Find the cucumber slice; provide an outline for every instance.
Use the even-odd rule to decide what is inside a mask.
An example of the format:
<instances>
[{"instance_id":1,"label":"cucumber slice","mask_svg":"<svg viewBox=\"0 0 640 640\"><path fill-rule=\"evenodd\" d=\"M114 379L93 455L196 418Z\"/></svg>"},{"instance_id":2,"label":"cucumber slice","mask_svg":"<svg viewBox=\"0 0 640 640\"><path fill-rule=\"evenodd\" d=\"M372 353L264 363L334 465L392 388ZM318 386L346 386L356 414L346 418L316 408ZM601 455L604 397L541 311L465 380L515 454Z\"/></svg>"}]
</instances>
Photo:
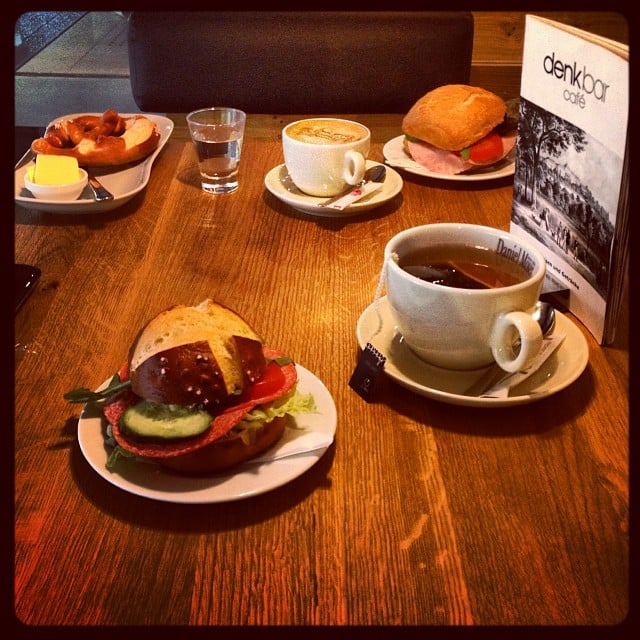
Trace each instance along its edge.
<instances>
[{"instance_id":1,"label":"cucumber slice","mask_svg":"<svg viewBox=\"0 0 640 640\"><path fill-rule=\"evenodd\" d=\"M178 405L157 403L142 401L125 410L122 419L123 425L130 434L139 436L166 439L186 438L201 434L211 425L212 416L204 411Z\"/></svg>"}]
</instances>

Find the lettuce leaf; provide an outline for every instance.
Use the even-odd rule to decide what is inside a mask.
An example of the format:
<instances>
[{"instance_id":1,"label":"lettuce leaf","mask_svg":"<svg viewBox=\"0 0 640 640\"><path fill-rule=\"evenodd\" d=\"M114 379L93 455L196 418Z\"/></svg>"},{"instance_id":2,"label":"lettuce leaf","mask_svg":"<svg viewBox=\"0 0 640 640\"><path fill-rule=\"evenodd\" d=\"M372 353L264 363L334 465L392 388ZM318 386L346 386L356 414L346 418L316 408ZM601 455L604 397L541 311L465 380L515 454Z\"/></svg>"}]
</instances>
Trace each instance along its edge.
<instances>
[{"instance_id":1,"label":"lettuce leaf","mask_svg":"<svg viewBox=\"0 0 640 640\"><path fill-rule=\"evenodd\" d=\"M303 394L298 391L297 387L275 401L263 406L259 404L243 418L232 430L232 432L239 435L246 444L251 442L257 429L276 418L286 415L294 416L303 414L316 412L317 408L312 394Z\"/></svg>"}]
</instances>

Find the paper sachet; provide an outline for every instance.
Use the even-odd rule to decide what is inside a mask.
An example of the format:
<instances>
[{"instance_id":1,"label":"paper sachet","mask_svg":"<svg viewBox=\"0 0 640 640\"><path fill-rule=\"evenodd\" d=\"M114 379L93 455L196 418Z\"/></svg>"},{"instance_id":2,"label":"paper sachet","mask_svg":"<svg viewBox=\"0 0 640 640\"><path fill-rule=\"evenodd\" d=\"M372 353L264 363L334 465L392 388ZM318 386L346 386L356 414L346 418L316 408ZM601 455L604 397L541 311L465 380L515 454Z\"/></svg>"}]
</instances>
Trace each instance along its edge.
<instances>
[{"instance_id":1,"label":"paper sachet","mask_svg":"<svg viewBox=\"0 0 640 640\"><path fill-rule=\"evenodd\" d=\"M253 464L261 462L271 461L286 457L312 452L329 447L333 441L333 435L308 428L295 428L287 426L282 437L273 447L262 454L245 462L244 464Z\"/></svg>"},{"instance_id":2,"label":"paper sachet","mask_svg":"<svg viewBox=\"0 0 640 640\"><path fill-rule=\"evenodd\" d=\"M321 203L317 206L334 209L342 210L351 204L382 188L384 183L380 182L369 182L362 186L355 188L340 198L334 201L328 201L328 203Z\"/></svg>"},{"instance_id":3,"label":"paper sachet","mask_svg":"<svg viewBox=\"0 0 640 640\"><path fill-rule=\"evenodd\" d=\"M541 367L560 345L565 338L565 334L561 333L555 333L545 337L540 350L529 366L523 370L511 373L506 373L503 375L487 389L477 394L478 397L493 398L505 398L509 396L510 389L521 383L541 368Z\"/></svg>"}]
</instances>

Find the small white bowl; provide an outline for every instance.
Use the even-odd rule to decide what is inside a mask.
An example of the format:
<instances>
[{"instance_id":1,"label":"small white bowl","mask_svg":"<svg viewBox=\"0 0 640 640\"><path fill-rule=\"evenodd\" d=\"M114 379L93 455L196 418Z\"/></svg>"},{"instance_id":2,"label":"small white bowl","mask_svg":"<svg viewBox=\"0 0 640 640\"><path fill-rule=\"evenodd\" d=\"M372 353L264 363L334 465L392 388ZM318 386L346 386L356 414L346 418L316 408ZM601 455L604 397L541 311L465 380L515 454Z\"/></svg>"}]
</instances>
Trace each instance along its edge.
<instances>
[{"instance_id":1,"label":"small white bowl","mask_svg":"<svg viewBox=\"0 0 640 640\"><path fill-rule=\"evenodd\" d=\"M76 200L80 195L88 182L88 175L85 169L79 168L81 178L77 181L72 183L57 185L46 185L33 183L30 179L27 171L24 175L24 185L33 195L36 199L54 201L63 201Z\"/></svg>"}]
</instances>

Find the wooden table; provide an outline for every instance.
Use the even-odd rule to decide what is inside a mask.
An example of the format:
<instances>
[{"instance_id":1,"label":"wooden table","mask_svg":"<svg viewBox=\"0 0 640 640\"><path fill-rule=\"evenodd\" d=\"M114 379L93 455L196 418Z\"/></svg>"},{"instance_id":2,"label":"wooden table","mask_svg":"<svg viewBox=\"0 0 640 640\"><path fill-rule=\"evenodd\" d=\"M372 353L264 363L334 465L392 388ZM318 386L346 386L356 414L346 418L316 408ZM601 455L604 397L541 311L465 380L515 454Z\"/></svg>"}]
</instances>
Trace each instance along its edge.
<instances>
[{"instance_id":1,"label":"wooden table","mask_svg":"<svg viewBox=\"0 0 640 640\"><path fill-rule=\"evenodd\" d=\"M405 173L402 194L380 208L352 218L321 218L299 213L272 196L263 186L266 173L282 161L280 130L294 116L250 116L243 151L240 188L234 195L214 197L201 192L183 115L176 114L176 130L155 163L147 189L121 208L101 215L58 215L15 210L15 260L40 266L43 279L15 320L15 612L24 625L386 625L616 625L626 617L629 602L628 477L628 326L626 308L616 343L603 349L572 316L589 343L589 365L577 381L563 391L532 404L501 408L455 406L417 395L386 378L377 401L366 403L348 385L357 357L356 322L374 298L386 240L405 227L431 222L464 221L509 228L512 180L467 184L432 180ZM338 416L335 443L311 469L284 486L246 500L200 505L167 503L133 495L104 480L87 463L76 440L80 406L67 404L62 394L78 386L96 387L118 369L140 324L174 303L192 304L212 296L241 313L268 340L322 380L335 400ZM400 133L400 115L360 116L354 118L373 128L372 159L382 161L382 144Z\"/></svg>"}]
</instances>

